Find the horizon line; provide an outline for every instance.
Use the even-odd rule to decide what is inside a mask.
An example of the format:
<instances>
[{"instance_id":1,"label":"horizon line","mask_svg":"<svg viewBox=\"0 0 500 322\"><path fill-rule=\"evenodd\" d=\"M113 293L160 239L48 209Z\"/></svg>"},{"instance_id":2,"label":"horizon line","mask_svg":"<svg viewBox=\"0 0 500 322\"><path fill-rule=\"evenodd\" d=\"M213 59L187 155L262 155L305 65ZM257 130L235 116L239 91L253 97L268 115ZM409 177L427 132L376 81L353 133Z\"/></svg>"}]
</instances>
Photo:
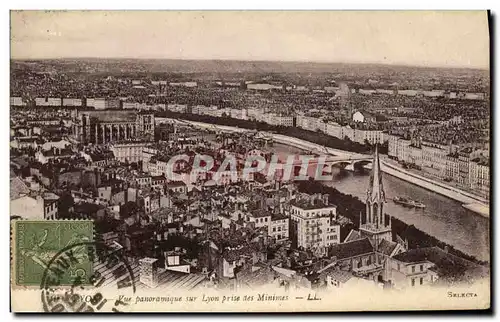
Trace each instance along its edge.
<instances>
[{"instance_id":1,"label":"horizon line","mask_svg":"<svg viewBox=\"0 0 500 322\"><path fill-rule=\"evenodd\" d=\"M29 58L10 58L11 61L32 61L55 60L83 60L87 59L106 60L164 60L187 61L209 61L254 62L290 63L328 64L362 65L378 65L386 67L402 67L425 68L454 69L464 69L473 70L490 71L490 66L486 67L456 66L430 65L414 65L402 63L398 63L368 62L351 62L329 61L292 60L250 59L216 58L164 58L154 57L150 58L124 57L95 57L89 56L87 57L51 57Z\"/></svg>"}]
</instances>

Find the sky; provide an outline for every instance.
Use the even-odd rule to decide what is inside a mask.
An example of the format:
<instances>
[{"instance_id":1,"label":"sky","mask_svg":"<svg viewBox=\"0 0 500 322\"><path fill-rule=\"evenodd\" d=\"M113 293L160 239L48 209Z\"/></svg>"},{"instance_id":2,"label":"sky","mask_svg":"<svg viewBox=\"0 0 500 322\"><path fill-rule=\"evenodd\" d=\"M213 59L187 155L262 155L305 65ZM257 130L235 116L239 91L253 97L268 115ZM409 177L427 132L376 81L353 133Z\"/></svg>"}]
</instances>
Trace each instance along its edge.
<instances>
[{"instance_id":1,"label":"sky","mask_svg":"<svg viewBox=\"0 0 500 322\"><path fill-rule=\"evenodd\" d=\"M483 11L271 11L70 11L63 12L26 11L11 11L11 59L67 58L87 57L108 58L212 59L330 62L351 63L374 63L442 67L489 68L489 39L487 13Z\"/></svg>"}]
</instances>

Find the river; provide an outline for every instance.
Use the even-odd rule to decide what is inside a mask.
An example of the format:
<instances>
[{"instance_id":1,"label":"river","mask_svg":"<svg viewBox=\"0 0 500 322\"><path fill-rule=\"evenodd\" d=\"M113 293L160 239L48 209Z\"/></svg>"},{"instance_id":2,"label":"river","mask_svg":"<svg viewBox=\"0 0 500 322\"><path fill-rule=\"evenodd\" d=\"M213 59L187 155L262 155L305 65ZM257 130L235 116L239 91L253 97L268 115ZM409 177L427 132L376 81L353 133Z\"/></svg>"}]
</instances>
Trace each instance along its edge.
<instances>
[{"instance_id":1,"label":"river","mask_svg":"<svg viewBox=\"0 0 500 322\"><path fill-rule=\"evenodd\" d=\"M463 252L479 259L489 261L489 219L481 216L462 207L461 203L440 195L387 174L383 174L383 182L387 200L386 210L388 214L416 227ZM325 182L326 185L333 187L345 194L350 194L359 198L364 202L369 180L369 173L355 173L333 168L333 180ZM406 196L422 202L426 205L426 209L410 209L393 203L391 199L396 196ZM281 144L275 143L270 150L276 153L301 153L301 149Z\"/></svg>"}]
</instances>

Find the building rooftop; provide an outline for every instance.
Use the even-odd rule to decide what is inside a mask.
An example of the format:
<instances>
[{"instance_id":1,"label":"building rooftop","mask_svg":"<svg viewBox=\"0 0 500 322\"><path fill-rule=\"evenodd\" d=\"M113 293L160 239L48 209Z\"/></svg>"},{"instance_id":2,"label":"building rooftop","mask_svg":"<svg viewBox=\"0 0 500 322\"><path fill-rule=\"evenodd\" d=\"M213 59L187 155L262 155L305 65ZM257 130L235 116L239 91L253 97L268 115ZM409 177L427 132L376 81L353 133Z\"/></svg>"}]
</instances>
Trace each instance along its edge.
<instances>
[{"instance_id":1,"label":"building rooftop","mask_svg":"<svg viewBox=\"0 0 500 322\"><path fill-rule=\"evenodd\" d=\"M341 270L336 267L332 267L332 268L324 272L324 274L329 276L333 279L341 283L344 283L351 279L353 277L352 273L351 273L347 271Z\"/></svg>"},{"instance_id":2,"label":"building rooftop","mask_svg":"<svg viewBox=\"0 0 500 322\"><path fill-rule=\"evenodd\" d=\"M335 205L328 203L323 202L323 200L316 200L314 201L306 200L300 199L302 200L292 200L290 204L302 209L309 210L315 209L330 208L336 208L336 205Z\"/></svg>"},{"instance_id":3,"label":"building rooftop","mask_svg":"<svg viewBox=\"0 0 500 322\"><path fill-rule=\"evenodd\" d=\"M102 111L85 111L80 113L83 115L89 115L92 119L92 117L96 118L100 122L107 123L130 122L135 122L136 120L137 113L134 111L119 110L115 110L109 111L106 110Z\"/></svg>"},{"instance_id":4,"label":"building rooftop","mask_svg":"<svg viewBox=\"0 0 500 322\"><path fill-rule=\"evenodd\" d=\"M173 181L168 183L167 184L167 188L183 187L187 185L182 181Z\"/></svg>"},{"instance_id":5,"label":"building rooftop","mask_svg":"<svg viewBox=\"0 0 500 322\"><path fill-rule=\"evenodd\" d=\"M223 251L222 256L226 261L231 262L238 260L243 256L251 256L251 255L253 251L251 247L247 246L241 246L234 248L230 248Z\"/></svg>"},{"instance_id":6,"label":"building rooftop","mask_svg":"<svg viewBox=\"0 0 500 322\"><path fill-rule=\"evenodd\" d=\"M45 151L42 152L43 155L47 157L54 156L58 156L62 157L67 156L71 156L73 153L71 149L69 148L66 148L62 149L52 149Z\"/></svg>"},{"instance_id":7,"label":"building rooftop","mask_svg":"<svg viewBox=\"0 0 500 322\"><path fill-rule=\"evenodd\" d=\"M158 274L158 283L157 288L172 290L190 290L200 285L206 278L206 276L201 274L185 273L167 270L163 269L159 269ZM94 271L99 271L104 276L112 276L108 280L111 282L114 278L112 273L122 264L119 260L114 267L106 267L106 263L99 263L94 267ZM140 263L134 262L129 264L133 273L134 283L138 289L147 289L150 287L140 282ZM158 260L156 259L148 258L151 260Z\"/></svg>"},{"instance_id":8,"label":"building rooftop","mask_svg":"<svg viewBox=\"0 0 500 322\"><path fill-rule=\"evenodd\" d=\"M253 288L266 285L271 285L275 279L276 272L270 267L259 265L253 265L252 267L237 273L237 279L240 284L244 284L248 286Z\"/></svg>"},{"instance_id":9,"label":"building rooftop","mask_svg":"<svg viewBox=\"0 0 500 322\"><path fill-rule=\"evenodd\" d=\"M139 262L143 263L152 264L158 261L158 259L146 257L147 258L140 259Z\"/></svg>"},{"instance_id":10,"label":"building rooftop","mask_svg":"<svg viewBox=\"0 0 500 322\"><path fill-rule=\"evenodd\" d=\"M288 216L284 214L278 213L273 213L271 217L271 220L274 221L286 219L288 218Z\"/></svg>"},{"instance_id":11,"label":"building rooftop","mask_svg":"<svg viewBox=\"0 0 500 322\"><path fill-rule=\"evenodd\" d=\"M398 244L398 243L390 241L384 239L379 243L378 248L378 252L388 256L390 256L392 253L396 248Z\"/></svg>"},{"instance_id":12,"label":"building rooftop","mask_svg":"<svg viewBox=\"0 0 500 322\"><path fill-rule=\"evenodd\" d=\"M92 152L88 153L88 154L93 162L95 162L112 159L114 158L114 153L111 151L107 151L103 152Z\"/></svg>"},{"instance_id":13,"label":"building rooftop","mask_svg":"<svg viewBox=\"0 0 500 322\"><path fill-rule=\"evenodd\" d=\"M363 238L360 232L356 230L352 229L344 241L344 243L345 243L361 239Z\"/></svg>"},{"instance_id":14,"label":"building rooftop","mask_svg":"<svg viewBox=\"0 0 500 322\"><path fill-rule=\"evenodd\" d=\"M374 250L372 245L368 238L367 238L357 240L349 242L333 245L329 252L329 257L335 257L339 260L353 257L365 254L372 253Z\"/></svg>"},{"instance_id":15,"label":"building rooftop","mask_svg":"<svg viewBox=\"0 0 500 322\"><path fill-rule=\"evenodd\" d=\"M257 218L269 216L273 216L272 215L269 211L262 209L256 209L258 210L254 210L249 213L250 216Z\"/></svg>"},{"instance_id":16,"label":"building rooftop","mask_svg":"<svg viewBox=\"0 0 500 322\"><path fill-rule=\"evenodd\" d=\"M457 280L468 279L464 276L477 276L486 275L488 271L487 267L479 265L460 257L451 254L437 247L428 247L426 248L412 249L406 252L394 256L393 258L399 261L409 264L423 262L430 262L435 265L433 270L437 272L440 277L449 278Z\"/></svg>"},{"instance_id":17,"label":"building rooftop","mask_svg":"<svg viewBox=\"0 0 500 322\"><path fill-rule=\"evenodd\" d=\"M10 200L15 199L23 195L26 195L30 193L30 189L22 179L16 176L10 180Z\"/></svg>"}]
</instances>

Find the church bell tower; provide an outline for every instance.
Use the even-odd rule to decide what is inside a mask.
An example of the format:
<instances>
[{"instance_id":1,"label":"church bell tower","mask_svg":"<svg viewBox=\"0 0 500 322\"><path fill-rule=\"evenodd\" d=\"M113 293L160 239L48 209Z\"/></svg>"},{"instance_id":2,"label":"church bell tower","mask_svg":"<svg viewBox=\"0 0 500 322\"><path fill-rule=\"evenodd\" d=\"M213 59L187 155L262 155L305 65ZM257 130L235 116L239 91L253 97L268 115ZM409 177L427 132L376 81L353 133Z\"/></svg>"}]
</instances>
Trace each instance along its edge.
<instances>
[{"instance_id":1,"label":"church bell tower","mask_svg":"<svg viewBox=\"0 0 500 322\"><path fill-rule=\"evenodd\" d=\"M366 201L366 213L365 218L361 217L360 220L360 231L362 235L369 238L372 242L375 248L378 249L378 246L382 240L392 241L391 222L386 223L384 212L384 206L386 202L382 179L378 149L378 145L376 145L372 166L372 171L370 177Z\"/></svg>"}]
</instances>

